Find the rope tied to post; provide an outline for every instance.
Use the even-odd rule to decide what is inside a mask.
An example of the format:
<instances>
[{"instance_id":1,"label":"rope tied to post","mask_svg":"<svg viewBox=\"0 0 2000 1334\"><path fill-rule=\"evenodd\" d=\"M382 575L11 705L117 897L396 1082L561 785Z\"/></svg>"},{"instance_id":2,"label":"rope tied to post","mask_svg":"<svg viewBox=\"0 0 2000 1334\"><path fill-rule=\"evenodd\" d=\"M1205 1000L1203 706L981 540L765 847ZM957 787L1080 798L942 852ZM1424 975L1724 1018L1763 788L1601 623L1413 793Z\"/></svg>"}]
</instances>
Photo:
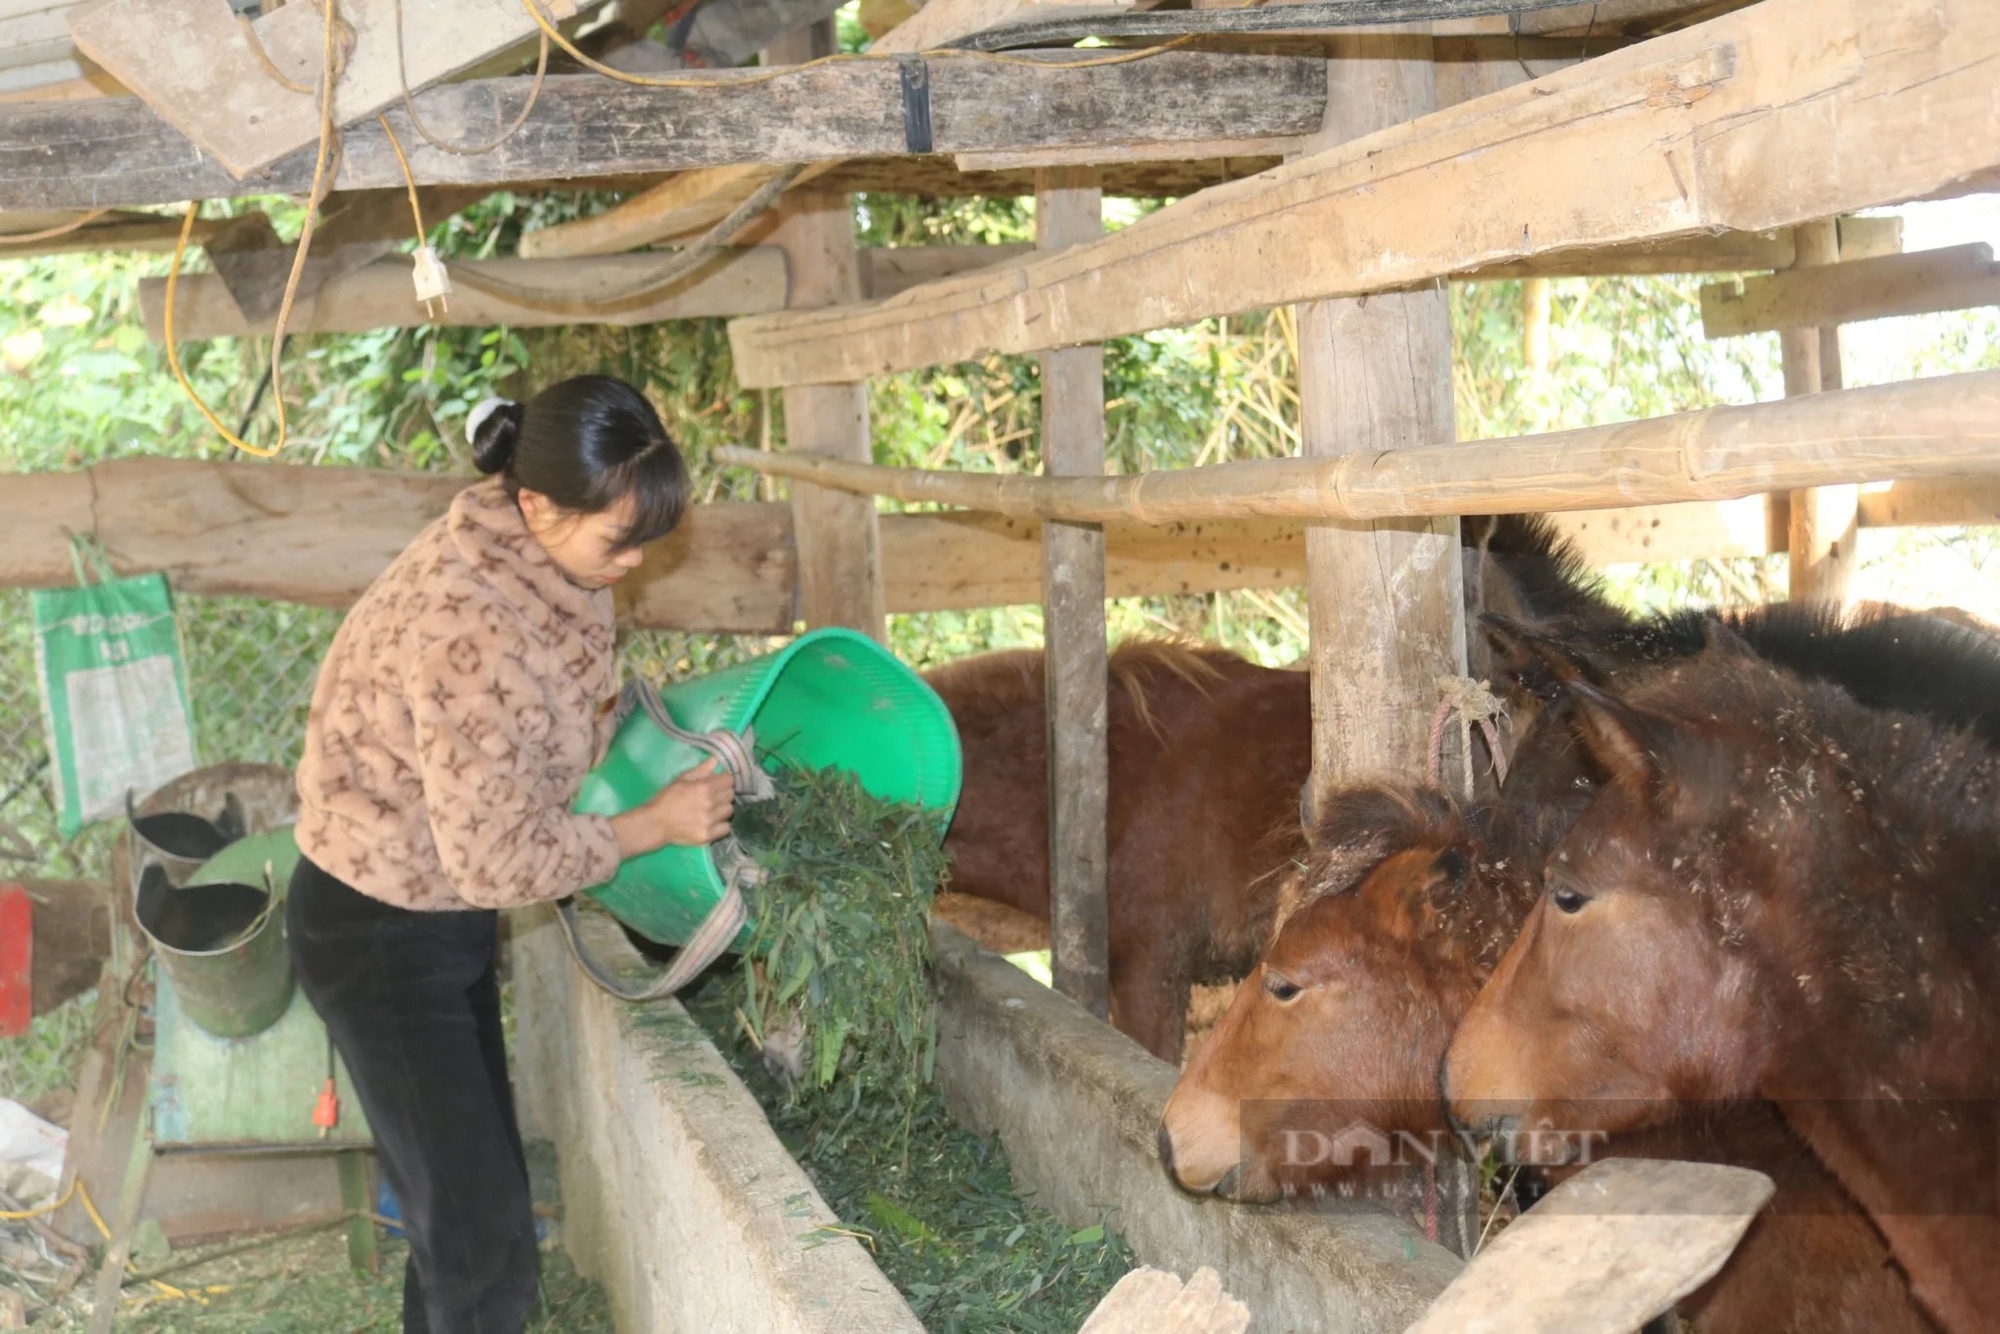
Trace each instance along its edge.
<instances>
[{"instance_id":1,"label":"rope tied to post","mask_svg":"<svg viewBox=\"0 0 2000 1334\"><path fill-rule=\"evenodd\" d=\"M661 976L652 982L631 988L613 976L584 950L577 933L574 900L558 902L558 919L573 957L591 980L610 994L627 1001L645 1001L673 994L691 982L728 949L747 921L743 892L763 882L765 872L731 834L711 852L727 889ZM731 775L738 799L761 802L776 795L775 784L756 759L754 727L739 733L723 729L700 733L679 727L656 691L641 680L628 682L620 695L613 719L621 726L636 707L665 735L712 757Z\"/></svg>"},{"instance_id":2,"label":"rope tied to post","mask_svg":"<svg viewBox=\"0 0 2000 1334\"><path fill-rule=\"evenodd\" d=\"M1434 786L1441 786L1445 729L1455 714L1459 721L1465 795L1470 796L1475 784L1472 744L1475 726L1486 739L1498 779L1504 783L1507 773L1507 760L1501 744L1500 730L1510 722L1504 703L1493 694L1487 682L1459 676L1441 676L1435 679L1441 699L1434 713L1428 748L1428 781Z\"/></svg>"}]
</instances>

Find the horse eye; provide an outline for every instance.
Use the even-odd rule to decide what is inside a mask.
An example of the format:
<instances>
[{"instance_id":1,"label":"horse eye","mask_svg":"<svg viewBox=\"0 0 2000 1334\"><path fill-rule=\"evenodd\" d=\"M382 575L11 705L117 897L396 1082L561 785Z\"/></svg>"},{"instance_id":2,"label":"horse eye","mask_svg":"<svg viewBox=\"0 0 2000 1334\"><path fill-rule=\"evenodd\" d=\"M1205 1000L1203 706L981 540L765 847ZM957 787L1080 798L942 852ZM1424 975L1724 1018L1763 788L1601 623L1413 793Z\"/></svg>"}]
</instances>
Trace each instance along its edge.
<instances>
[{"instance_id":1,"label":"horse eye","mask_svg":"<svg viewBox=\"0 0 2000 1334\"><path fill-rule=\"evenodd\" d=\"M1264 986L1268 994L1280 1003L1288 1003L1294 1000L1301 994L1303 989L1295 983L1281 975L1267 970Z\"/></svg>"},{"instance_id":2,"label":"horse eye","mask_svg":"<svg viewBox=\"0 0 2000 1334\"><path fill-rule=\"evenodd\" d=\"M1588 896L1574 888L1566 885L1551 887L1549 898L1559 910L1566 914L1576 914L1590 901Z\"/></svg>"}]
</instances>

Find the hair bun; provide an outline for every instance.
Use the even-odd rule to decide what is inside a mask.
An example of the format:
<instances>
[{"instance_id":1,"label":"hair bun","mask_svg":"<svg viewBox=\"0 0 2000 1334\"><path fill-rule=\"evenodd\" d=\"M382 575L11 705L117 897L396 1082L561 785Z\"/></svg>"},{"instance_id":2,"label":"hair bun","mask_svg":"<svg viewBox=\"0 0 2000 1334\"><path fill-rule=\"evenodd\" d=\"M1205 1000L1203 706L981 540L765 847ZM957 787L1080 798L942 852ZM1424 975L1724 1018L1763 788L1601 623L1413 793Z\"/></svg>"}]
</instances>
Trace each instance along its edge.
<instances>
[{"instance_id":1,"label":"hair bun","mask_svg":"<svg viewBox=\"0 0 2000 1334\"><path fill-rule=\"evenodd\" d=\"M474 463L481 473L490 474L501 472L513 457L525 412L521 403L498 397L488 397L475 406L466 418L467 439L473 447Z\"/></svg>"}]
</instances>

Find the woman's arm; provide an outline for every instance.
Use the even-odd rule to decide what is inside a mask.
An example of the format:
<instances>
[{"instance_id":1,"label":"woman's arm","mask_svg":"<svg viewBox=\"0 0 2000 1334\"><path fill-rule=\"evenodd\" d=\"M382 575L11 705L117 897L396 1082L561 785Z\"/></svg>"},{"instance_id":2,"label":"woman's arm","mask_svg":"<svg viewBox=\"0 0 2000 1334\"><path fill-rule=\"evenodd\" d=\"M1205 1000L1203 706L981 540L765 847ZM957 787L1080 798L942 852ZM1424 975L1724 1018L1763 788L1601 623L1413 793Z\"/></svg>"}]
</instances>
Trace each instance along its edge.
<instances>
[{"instance_id":1,"label":"woman's arm","mask_svg":"<svg viewBox=\"0 0 2000 1334\"><path fill-rule=\"evenodd\" d=\"M622 859L637 856L664 846L705 846L727 835L733 810L734 782L719 764L695 766L643 804L610 819Z\"/></svg>"}]
</instances>

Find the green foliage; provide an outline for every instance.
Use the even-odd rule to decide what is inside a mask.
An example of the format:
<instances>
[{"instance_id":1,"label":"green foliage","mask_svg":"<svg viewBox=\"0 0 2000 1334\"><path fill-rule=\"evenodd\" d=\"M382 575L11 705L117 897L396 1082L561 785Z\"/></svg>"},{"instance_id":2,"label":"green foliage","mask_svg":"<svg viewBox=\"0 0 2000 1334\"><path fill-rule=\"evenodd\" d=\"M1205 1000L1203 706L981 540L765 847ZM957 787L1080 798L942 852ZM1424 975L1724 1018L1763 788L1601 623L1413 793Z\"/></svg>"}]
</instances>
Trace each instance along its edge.
<instances>
[{"instance_id":1,"label":"green foliage","mask_svg":"<svg viewBox=\"0 0 2000 1334\"><path fill-rule=\"evenodd\" d=\"M32 1020L28 1031L16 1037L0 1037L0 1095L28 1104L60 1089L74 1085L78 1062L89 1039L97 995L93 989Z\"/></svg>"},{"instance_id":2,"label":"green foliage","mask_svg":"<svg viewBox=\"0 0 2000 1334\"><path fill-rule=\"evenodd\" d=\"M784 767L775 774L776 796L740 807L733 822L737 839L765 871L765 880L744 895L754 932L741 957L739 1010L751 1034L768 1043L796 1017L803 1023L804 1093L830 1094L835 1102L877 1101L908 1109L928 1080L935 1039L929 984L928 906L947 866L941 826L928 811L881 801L868 793L851 774Z\"/></svg>"},{"instance_id":3,"label":"green foliage","mask_svg":"<svg viewBox=\"0 0 2000 1334\"><path fill-rule=\"evenodd\" d=\"M747 896L754 931L736 969L712 971L686 1003L765 1107L776 1130L846 1226L860 1235L930 1329L942 1331L1072 1331L1133 1262L1122 1240L1101 1226L1074 1231L1018 1198L1003 1152L952 1124L930 1074L937 1029L929 975L928 905L946 867L941 830L928 812L876 800L848 774L783 769L776 776L778 796L738 807L735 834L768 874ZM803 1056L801 1079L778 1083L767 1060L782 1042ZM668 1031L678 1021L671 1011L634 1007L635 1022ZM795 1019L804 1021L802 1036L785 1033Z\"/></svg>"}]
</instances>

